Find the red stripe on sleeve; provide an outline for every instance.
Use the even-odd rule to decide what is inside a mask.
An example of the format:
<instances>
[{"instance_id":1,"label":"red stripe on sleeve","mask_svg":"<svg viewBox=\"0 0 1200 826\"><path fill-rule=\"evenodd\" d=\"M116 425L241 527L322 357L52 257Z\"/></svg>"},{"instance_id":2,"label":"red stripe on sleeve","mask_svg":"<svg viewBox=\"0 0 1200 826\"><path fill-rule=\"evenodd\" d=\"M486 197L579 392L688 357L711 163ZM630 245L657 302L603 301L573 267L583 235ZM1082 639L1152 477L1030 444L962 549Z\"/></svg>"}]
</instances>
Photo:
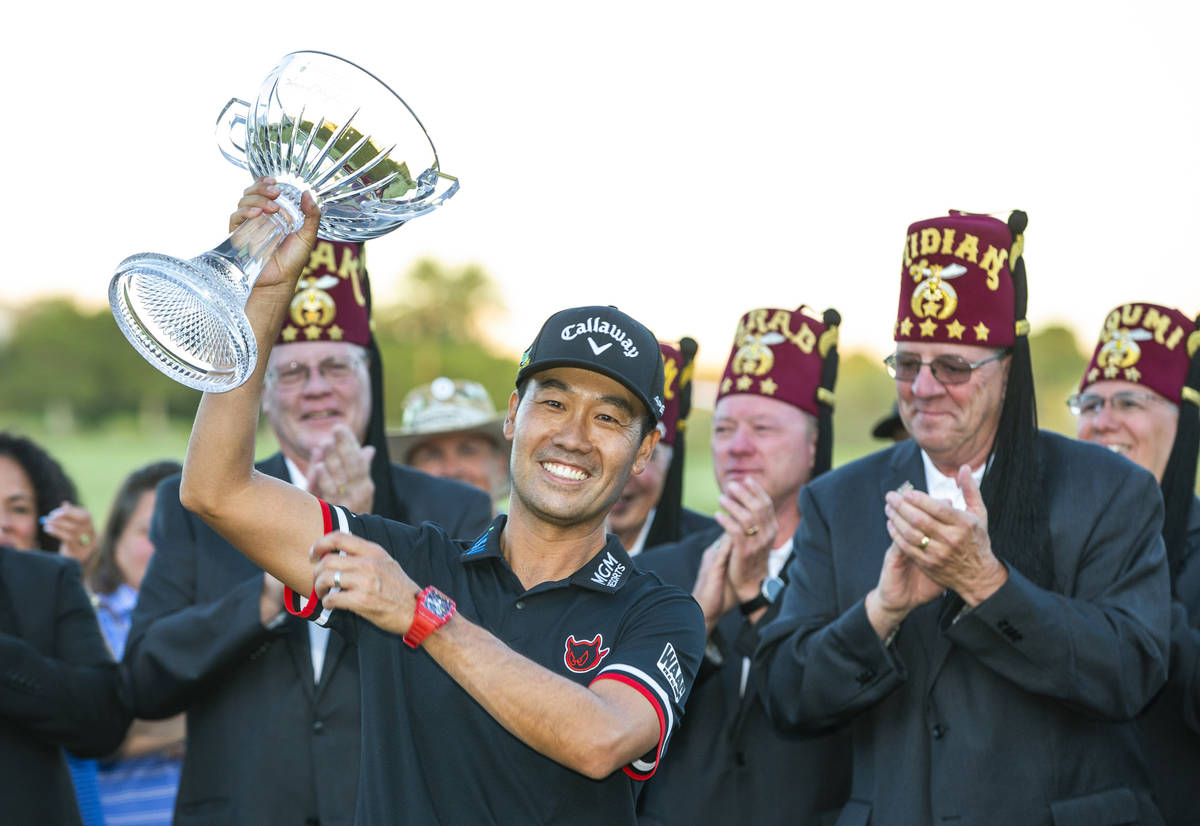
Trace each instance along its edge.
<instances>
[{"instance_id":1,"label":"red stripe on sleeve","mask_svg":"<svg viewBox=\"0 0 1200 826\"><path fill-rule=\"evenodd\" d=\"M650 702L658 717L660 728L660 734L657 747L655 752L654 765L648 772L642 772L629 765L621 767L626 775L636 780L645 780L653 776L657 768L662 752L667 732L666 727L666 716L656 695L649 689L641 683L620 672L612 671L606 671L595 678L591 684L606 679L615 680L632 687L638 691Z\"/></svg>"},{"instance_id":2,"label":"red stripe on sleeve","mask_svg":"<svg viewBox=\"0 0 1200 826\"><path fill-rule=\"evenodd\" d=\"M319 604L314 587L306 605L301 609L298 595L288 587L284 586L284 608L292 615L307 619L312 616ZM323 535L332 532L332 515L330 507L324 500L318 500L321 506L323 523Z\"/></svg>"}]
</instances>

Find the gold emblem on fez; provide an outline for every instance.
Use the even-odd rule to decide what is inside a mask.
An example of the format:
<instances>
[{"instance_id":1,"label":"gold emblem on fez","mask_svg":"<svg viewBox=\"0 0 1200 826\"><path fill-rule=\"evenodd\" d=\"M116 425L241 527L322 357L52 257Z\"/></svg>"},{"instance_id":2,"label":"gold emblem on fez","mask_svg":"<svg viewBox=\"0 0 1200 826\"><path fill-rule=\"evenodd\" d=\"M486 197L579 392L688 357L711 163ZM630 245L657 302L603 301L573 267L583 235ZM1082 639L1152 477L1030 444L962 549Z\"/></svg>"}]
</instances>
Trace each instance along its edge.
<instances>
[{"instance_id":1,"label":"gold emblem on fez","mask_svg":"<svg viewBox=\"0 0 1200 826\"><path fill-rule=\"evenodd\" d=\"M958 300L956 291L947 281L965 274L967 269L959 264L943 266L928 263L925 258L910 267L909 272L915 280L922 282L915 287L911 301L912 310L918 318L935 318L941 320L948 318L953 314L957 307Z\"/></svg>"},{"instance_id":2,"label":"gold emblem on fez","mask_svg":"<svg viewBox=\"0 0 1200 826\"><path fill-rule=\"evenodd\" d=\"M1128 368L1137 363L1141 355L1140 347L1137 342L1150 339L1154 336L1149 330L1138 328L1134 329L1119 328L1112 330L1106 330L1102 337L1103 343L1096 360L1098 367L1106 367L1111 366L1121 369Z\"/></svg>"},{"instance_id":3,"label":"gold emblem on fez","mask_svg":"<svg viewBox=\"0 0 1200 826\"><path fill-rule=\"evenodd\" d=\"M309 278L301 279L290 306L290 316L296 326L304 328L312 326L325 327L332 321L336 314L336 303L327 291L338 283L337 277L326 275L315 279Z\"/></svg>"},{"instance_id":4,"label":"gold emblem on fez","mask_svg":"<svg viewBox=\"0 0 1200 826\"><path fill-rule=\"evenodd\" d=\"M738 343L739 347L732 360L732 370L735 375L747 374L757 376L761 376L770 372L774 365L774 357L771 345L782 343L787 340L779 332L768 332L760 335L745 333Z\"/></svg>"}]
</instances>

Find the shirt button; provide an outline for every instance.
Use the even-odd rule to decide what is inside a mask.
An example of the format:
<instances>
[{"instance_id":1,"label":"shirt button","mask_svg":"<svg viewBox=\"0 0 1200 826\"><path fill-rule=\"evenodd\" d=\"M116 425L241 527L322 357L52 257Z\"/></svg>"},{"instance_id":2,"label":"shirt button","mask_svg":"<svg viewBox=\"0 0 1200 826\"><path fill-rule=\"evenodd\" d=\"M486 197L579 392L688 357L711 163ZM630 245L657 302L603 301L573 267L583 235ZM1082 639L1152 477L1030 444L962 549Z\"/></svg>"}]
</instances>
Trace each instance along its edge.
<instances>
[{"instance_id":1,"label":"shirt button","mask_svg":"<svg viewBox=\"0 0 1200 826\"><path fill-rule=\"evenodd\" d=\"M932 736L936 739L940 739L945 736L945 735L949 728L940 724L935 724L931 730Z\"/></svg>"},{"instance_id":2,"label":"shirt button","mask_svg":"<svg viewBox=\"0 0 1200 826\"><path fill-rule=\"evenodd\" d=\"M321 720L313 721L312 730L314 734L321 734L324 729L324 724Z\"/></svg>"},{"instance_id":3,"label":"shirt button","mask_svg":"<svg viewBox=\"0 0 1200 826\"><path fill-rule=\"evenodd\" d=\"M518 600L515 604L516 610L523 610L525 604L523 600Z\"/></svg>"}]
</instances>

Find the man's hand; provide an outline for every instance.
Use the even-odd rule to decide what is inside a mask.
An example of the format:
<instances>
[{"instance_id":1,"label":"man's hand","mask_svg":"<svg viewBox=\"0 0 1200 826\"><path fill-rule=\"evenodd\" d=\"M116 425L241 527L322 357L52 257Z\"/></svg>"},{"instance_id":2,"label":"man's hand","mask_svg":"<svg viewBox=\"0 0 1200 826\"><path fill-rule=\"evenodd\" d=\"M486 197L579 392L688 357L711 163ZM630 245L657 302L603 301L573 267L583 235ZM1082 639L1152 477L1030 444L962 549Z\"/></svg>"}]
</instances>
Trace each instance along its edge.
<instances>
[{"instance_id":1,"label":"man's hand","mask_svg":"<svg viewBox=\"0 0 1200 826\"><path fill-rule=\"evenodd\" d=\"M966 510L961 512L948 503L936 500L921 491L889 492L886 496L889 533L896 547L932 580L958 593L967 605L974 607L989 597L1007 581L1008 570L993 554L987 528L987 512L969 467L965 465L959 471L957 480L966 504Z\"/></svg>"},{"instance_id":2,"label":"man's hand","mask_svg":"<svg viewBox=\"0 0 1200 826\"><path fill-rule=\"evenodd\" d=\"M370 473L370 467L375 451L374 446L360 446L350 428L339 424L333 429L333 442L324 447L314 449L310 457L308 490L316 496L332 504L344 507L355 513L371 513L375 489Z\"/></svg>"},{"instance_id":3,"label":"man's hand","mask_svg":"<svg viewBox=\"0 0 1200 826\"><path fill-rule=\"evenodd\" d=\"M280 580L268 573L264 572L262 586L260 594L260 619L264 627L278 616L284 609L284 585Z\"/></svg>"},{"instance_id":4,"label":"man's hand","mask_svg":"<svg viewBox=\"0 0 1200 826\"><path fill-rule=\"evenodd\" d=\"M721 617L738 602L729 582L728 567L732 546L728 534L723 534L705 550L693 589L692 595L703 611L706 628L706 633L710 634Z\"/></svg>"},{"instance_id":5,"label":"man's hand","mask_svg":"<svg viewBox=\"0 0 1200 826\"><path fill-rule=\"evenodd\" d=\"M730 481L718 500L724 512L718 511L714 517L725 531L731 545L728 567L728 577L738 603L749 601L759 594L768 572L768 554L776 546L778 527L773 502L765 491L755 479L748 477L743 481Z\"/></svg>"},{"instance_id":6,"label":"man's hand","mask_svg":"<svg viewBox=\"0 0 1200 826\"><path fill-rule=\"evenodd\" d=\"M48 513L44 519L43 528L47 534L60 540L59 554L76 559L82 565L96 549L98 542L95 528L90 512L79 506L65 501Z\"/></svg>"},{"instance_id":7,"label":"man's hand","mask_svg":"<svg viewBox=\"0 0 1200 826\"><path fill-rule=\"evenodd\" d=\"M277 233L282 233L286 218L278 214L283 208L277 200L282 191L273 177L263 177L245 190L236 211L230 215L229 225L233 246L253 252L271 244ZM315 243L320 214L312 191L304 191L300 205L304 220L303 225L287 236L274 252L255 282L255 287L275 293L275 287L289 302L294 292L296 278L308 263L310 253ZM263 215L279 217L276 221L253 221Z\"/></svg>"},{"instance_id":8,"label":"man's hand","mask_svg":"<svg viewBox=\"0 0 1200 826\"><path fill-rule=\"evenodd\" d=\"M399 635L407 633L414 617L417 596L421 590L394 559L378 544L345 532L330 532L312 546L310 557L314 564L314 581L317 594L326 608L348 610L361 616L383 630Z\"/></svg>"},{"instance_id":9,"label":"man's hand","mask_svg":"<svg viewBox=\"0 0 1200 826\"><path fill-rule=\"evenodd\" d=\"M865 605L868 618L880 639L886 639L913 609L938 597L943 593L944 587L931 579L913 561L903 554L894 541L886 551L877 586L866 596ZM889 533L893 529L889 523Z\"/></svg>"}]
</instances>

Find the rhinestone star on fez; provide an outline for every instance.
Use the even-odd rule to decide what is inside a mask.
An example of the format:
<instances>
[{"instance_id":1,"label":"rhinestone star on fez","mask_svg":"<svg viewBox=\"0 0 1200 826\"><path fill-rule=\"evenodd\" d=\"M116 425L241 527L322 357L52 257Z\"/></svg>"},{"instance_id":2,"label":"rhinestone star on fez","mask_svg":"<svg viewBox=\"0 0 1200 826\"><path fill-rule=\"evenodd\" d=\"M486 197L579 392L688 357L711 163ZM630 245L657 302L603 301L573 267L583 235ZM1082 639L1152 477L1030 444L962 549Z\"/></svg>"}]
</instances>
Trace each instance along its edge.
<instances>
[{"instance_id":1,"label":"rhinestone star on fez","mask_svg":"<svg viewBox=\"0 0 1200 826\"><path fill-rule=\"evenodd\" d=\"M966 328L955 319L946 327L949 337L961 340L964 332Z\"/></svg>"},{"instance_id":2,"label":"rhinestone star on fez","mask_svg":"<svg viewBox=\"0 0 1200 826\"><path fill-rule=\"evenodd\" d=\"M339 325L333 324L328 329L328 333L330 340L337 341L341 341L344 335L344 330Z\"/></svg>"},{"instance_id":3,"label":"rhinestone star on fez","mask_svg":"<svg viewBox=\"0 0 1200 826\"><path fill-rule=\"evenodd\" d=\"M1095 382L1099 376L1100 372L1098 368L1093 367L1088 373L1088 382Z\"/></svg>"},{"instance_id":4,"label":"rhinestone star on fez","mask_svg":"<svg viewBox=\"0 0 1200 826\"><path fill-rule=\"evenodd\" d=\"M1135 367L1130 367L1125 370L1125 377L1127 381L1134 382L1136 383L1140 380L1141 376L1140 370Z\"/></svg>"},{"instance_id":5,"label":"rhinestone star on fez","mask_svg":"<svg viewBox=\"0 0 1200 826\"><path fill-rule=\"evenodd\" d=\"M737 379L736 384L738 390L741 391L749 390L753 382L752 378L746 374Z\"/></svg>"},{"instance_id":6,"label":"rhinestone star on fez","mask_svg":"<svg viewBox=\"0 0 1200 826\"><path fill-rule=\"evenodd\" d=\"M773 381L770 377L768 377L760 381L760 390L762 394L773 396L778 387L777 383Z\"/></svg>"},{"instance_id":7,"label":"rhinestone star on fez","mask_svg":"<svg viewBox=\"0 0 1200 826\"><path fill-rule=\"evenodd\" d=\"M1116 378L1119 373L1119 367L1110 364L1104 368L1104 372L1105 378L1110 379Z\"/></svg>"},{"instance_id":8,"label":"rhinestone star on fez","mask_svg":"<svg viewBox=\"0 0 1200 826\"><path fill-rule=\"evenodd\" d=\"M924 337L932 337L936 332L938 325L931 319L927 318L920 324L921 336Z\"/></svg>"},{"instance_id":9,"label":"rhinestone star on fez","mask_svg":"<svg viewBox=\"0 0 1200 826\"><path fill-rule=\"evenodd\" d=\"M297 338L298 332L297 328L291 325L287 325L282 331L282 339L286 342L293 342Z\"/></svg>"},{"instance_id":10,"label":"rhinestone star on fez","mask_svg":"<svg viewBox=\"0 0 1200 826\"><path fill-rule=\"evenodd\" d=\"M905 317L903 321L900 324L900 334L906 337L910 335L912 330L913 324L909 317Z\"/></svg>"},{"instance_id":11,"label":"rhinestone star on fez","mask_svg":"<svg viewBox=\"0 0 1200 826\"><path fill-rule=\"evenodd\" d=\"M721 387L721 393L728 393L732 386L732 380L728 377L723 380Z\"/></svg>"},{"instance_id":12,"label":"rhinestone star on fez","mask_svg":"<svg viewBox=\"0 0 1200 826\"><path fill-rule=\"evenodd\" d=\"M984 323L980 322L973 329L977 341L983 342L988 340L988 336L990 332L989 328Z\"/></svg>"},{"instance_id":13,"label":"rhinestone star on fez","mask_svg":"<svg viewBox=\"0 0 1200 826\"><path fill-rule=\"evenodd\" d=\"M305 335L308 340L317 340L320 336L321 328L315 325L310 325L304 328Z\"/></svg>"}]
</instances>

